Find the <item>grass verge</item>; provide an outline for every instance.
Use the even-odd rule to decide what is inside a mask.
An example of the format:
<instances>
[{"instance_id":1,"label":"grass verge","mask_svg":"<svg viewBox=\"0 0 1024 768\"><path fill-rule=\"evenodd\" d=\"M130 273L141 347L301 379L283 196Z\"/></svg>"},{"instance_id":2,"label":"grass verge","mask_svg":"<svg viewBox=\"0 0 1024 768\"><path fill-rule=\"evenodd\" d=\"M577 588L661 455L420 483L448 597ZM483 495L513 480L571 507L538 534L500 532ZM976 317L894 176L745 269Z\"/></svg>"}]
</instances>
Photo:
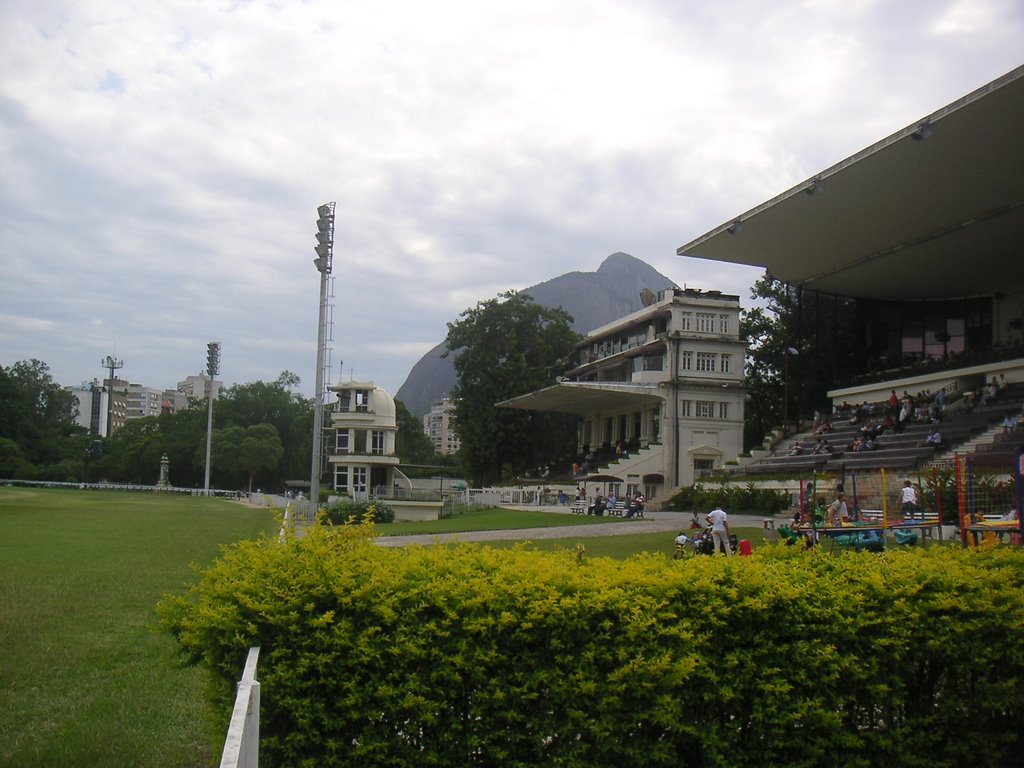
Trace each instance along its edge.
<instances>
[{"instance_id":1,"label":"grass verge","mask_svg":"<svg viewBox=\"0 0 1024 768\"><path fill-rule=\"evenodd\" d=\"M216 499L111 492L0 488L0 687L0 765L23 768L75 766L190 768L218 763L221 738L203 726L202 680L197 670L175 666L173 639L156 631L155 605L165 592L178 591L191 575L190 564L206 565L215 558L221 545L277 530L270 512Z\"/></svg>"},{"instance_id":2,"label":"grass verge","mask_svg":"<svg viewBox=\"0 0 1024 768\"><path fill-rule=\"evenodd\" d=\"M584 526L602 523L619 523L628 524L632 521L620 517L576 515L563 513L504 508L483 508L437 520L412 522L399 522L375 525L379 535L439 534L489 530L507 530L567 526Z\"/></svg>"}]
</instances>

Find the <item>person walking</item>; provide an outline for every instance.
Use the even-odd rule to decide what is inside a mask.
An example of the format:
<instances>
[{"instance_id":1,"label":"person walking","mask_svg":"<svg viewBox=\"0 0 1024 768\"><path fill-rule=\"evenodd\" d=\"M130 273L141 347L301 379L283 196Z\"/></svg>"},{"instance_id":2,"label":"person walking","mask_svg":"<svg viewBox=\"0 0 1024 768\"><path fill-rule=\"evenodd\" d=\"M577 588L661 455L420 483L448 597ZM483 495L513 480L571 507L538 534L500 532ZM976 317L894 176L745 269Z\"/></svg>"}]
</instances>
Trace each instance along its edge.
<instances>
[{"instance_id":1,"label":"person walking","mask_svg":"<svg viewBox=\"0 0 1024 768\"><path fill-rule=\"evenodd\" d=\"M721 503L716 501L716 507L707 515L707 521L711 528L712 541L715 554L721 548L725 555L729 556L732 554L729 539L729 531L728 520L726 512L721 509Z\"/></svg>"}]
</instances>

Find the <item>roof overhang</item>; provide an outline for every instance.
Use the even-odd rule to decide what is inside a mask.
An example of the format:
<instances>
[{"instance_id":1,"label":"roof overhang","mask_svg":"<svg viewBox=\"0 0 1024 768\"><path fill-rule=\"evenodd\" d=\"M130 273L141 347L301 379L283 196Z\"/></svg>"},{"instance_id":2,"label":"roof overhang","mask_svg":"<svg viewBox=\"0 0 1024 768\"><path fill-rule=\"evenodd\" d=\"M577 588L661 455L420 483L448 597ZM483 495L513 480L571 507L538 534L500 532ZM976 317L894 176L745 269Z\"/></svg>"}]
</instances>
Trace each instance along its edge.
<instances>
[{"instance_id":1,"label":"roof overhang","mask_svg":"<svg viewBox=\"0 0 1024 768\"><path fill-rule=\"evenodd\" d=\"M954 298L1024 290L1024 270L1018 269L1024 225L1024 144L1020 137L1024 118L1024 66L1019 68L678 248L679 255L764 267L775 278L791 284L838 295L891 300Z\"/></svg>"},{"instance_id":2,"label":"roof overhang","mask_svg":"<svg viewBox=\"0 0 1024 768\"><path fill-rule=\"evenodd\" d=\"M634 384L610 382L562 382L555 385L498 403L497 407L546 412L557 412L583 416L599 412L608 412L659 403L664 400L657 384Z\"/></svg>"}]
</instances>

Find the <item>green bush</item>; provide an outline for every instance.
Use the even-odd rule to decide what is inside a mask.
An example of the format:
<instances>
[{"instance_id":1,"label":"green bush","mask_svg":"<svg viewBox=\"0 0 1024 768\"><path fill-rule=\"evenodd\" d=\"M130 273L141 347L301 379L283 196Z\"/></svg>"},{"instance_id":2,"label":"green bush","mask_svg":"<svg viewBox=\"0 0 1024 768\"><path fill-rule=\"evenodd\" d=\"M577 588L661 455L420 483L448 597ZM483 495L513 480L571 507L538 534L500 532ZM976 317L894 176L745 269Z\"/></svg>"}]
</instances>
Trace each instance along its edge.
<instances>
[{"instance_id":1,"label":"green bush","mask_svg":"<svg viewBox=\"0 0 1024 768\"><path fill-rule=\"evenodd\" d=\"M353 522L358 523L368 522L385 523L394 522L395 516L394 510L384 502L377 500L357 500L349 498L342 498L324 508L325 519L333 525L340 525Z\"/></svg>"},{"instance_id":2,"label":"green bush","mask_svg":"<svg viewBox=\"0 0 1024 768\"><path fill-rule=\"evenodd\" d=\"M248 646L260 646L262 756L271 764L302 766L738 766L1014 766L1024 744L1019 722L1024 705L1024 560L1018 551L971 552L951 547L837 556L785 547L765 547L752 557L669 559L647 555L620 562L571 552L551 553L471 545L389 548L373 546L370 525L313 530L301 540L247 542L230 547L189 592L161 604L162 619L191 659L210 669L214 683L214 703L226 718Z\"/></svg>"},{"instance_id":3,"label":"green bush","mask_svg":"<svg viewBox=\"0 0 1024 768\"><path fill-rule=\"evenodd\" d=\"M761 488L752 482L745 485L730 485L719 488L709 489L699 484L683 489L670 500L669 508L682 511L710 511L719 501L727 511L736 513L749 512L768 515L776 515L790 506L790 495L783 491Z\"/></svg>"}]
</instances>

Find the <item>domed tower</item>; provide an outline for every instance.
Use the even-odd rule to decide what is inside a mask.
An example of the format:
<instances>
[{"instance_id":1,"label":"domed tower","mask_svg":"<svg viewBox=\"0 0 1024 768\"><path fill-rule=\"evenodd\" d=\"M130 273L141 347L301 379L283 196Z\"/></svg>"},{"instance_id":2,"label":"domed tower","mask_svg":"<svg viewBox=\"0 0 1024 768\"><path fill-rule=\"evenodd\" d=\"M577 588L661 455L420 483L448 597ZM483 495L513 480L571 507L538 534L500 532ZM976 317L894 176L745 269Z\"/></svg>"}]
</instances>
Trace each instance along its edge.
<instances>
[{"instance_id":1,"label":"domed tower","mask_svg":"<svg viewBox=\"0 0 1024 768\"><path fill-rule=\"evenodd\" d=\"M399 459L395 452L397 428L396 407L393 397L371 382L350 381L331 386L339 399L331 412L327 435L326 455L333 474L331 483L336 493L347 494L356 499L365 499L371 496L389 495L394 484Z\"/></svg>"}]
</instances>

